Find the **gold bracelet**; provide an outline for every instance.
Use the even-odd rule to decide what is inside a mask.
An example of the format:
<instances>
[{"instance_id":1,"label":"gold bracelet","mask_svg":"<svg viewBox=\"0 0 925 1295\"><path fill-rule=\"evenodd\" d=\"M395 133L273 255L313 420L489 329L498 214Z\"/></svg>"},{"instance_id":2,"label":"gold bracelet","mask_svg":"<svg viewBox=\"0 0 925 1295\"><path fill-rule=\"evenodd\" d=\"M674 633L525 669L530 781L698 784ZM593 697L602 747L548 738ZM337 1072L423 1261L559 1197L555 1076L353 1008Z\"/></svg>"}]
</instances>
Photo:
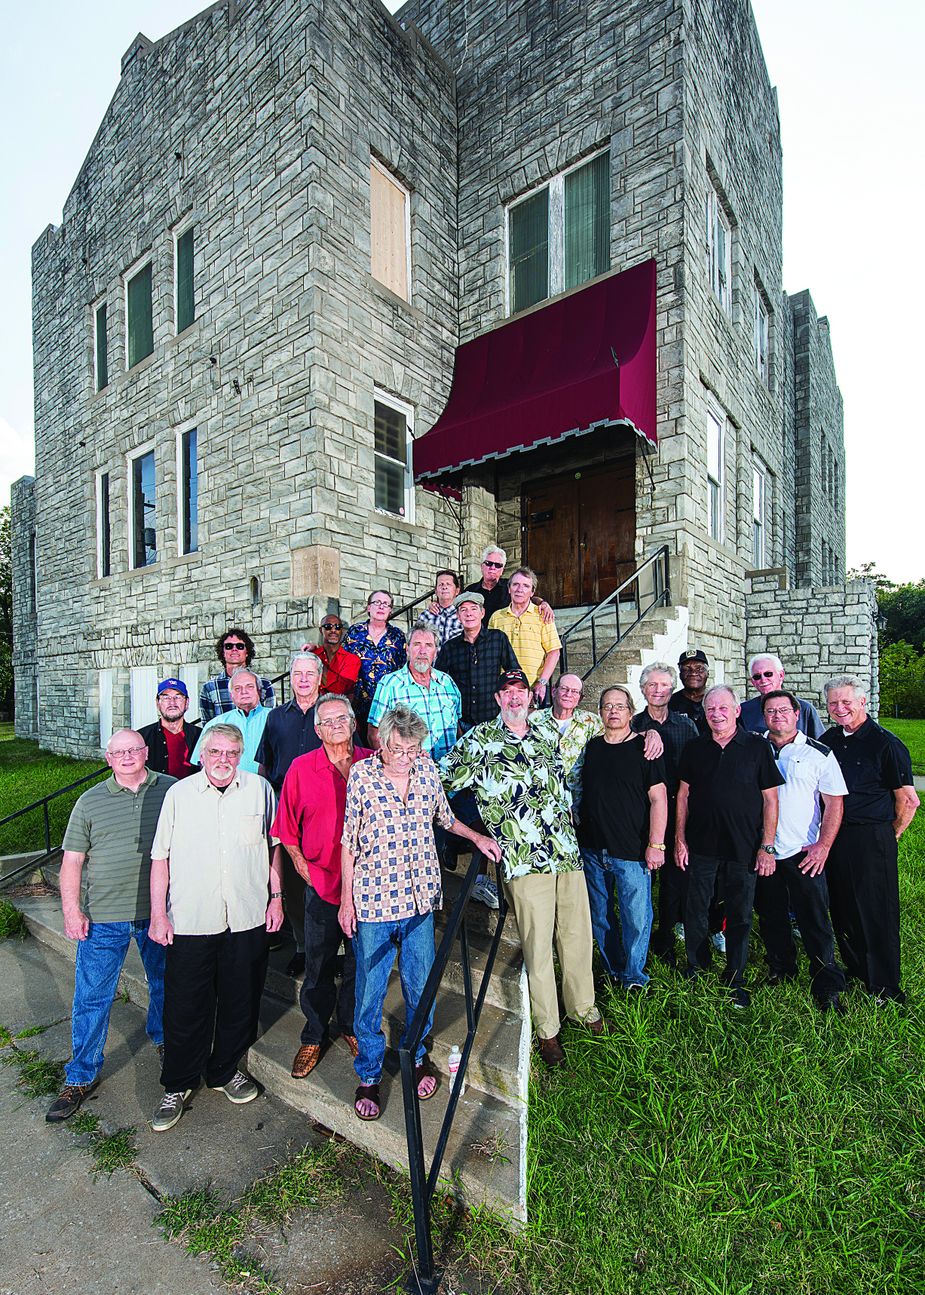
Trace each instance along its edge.
<instances>
[{"instance_id":1,"label":"gold bracelet","mask_svg":"<svg viewBox=\"0 0 925 1295\"><path fill-rule=\"evenodd\" d=\"M664 843L660 844L652 843L650 842L648 848L653 849L664 852L666 850L666 846Z\"/></svg>"}]
</instances>

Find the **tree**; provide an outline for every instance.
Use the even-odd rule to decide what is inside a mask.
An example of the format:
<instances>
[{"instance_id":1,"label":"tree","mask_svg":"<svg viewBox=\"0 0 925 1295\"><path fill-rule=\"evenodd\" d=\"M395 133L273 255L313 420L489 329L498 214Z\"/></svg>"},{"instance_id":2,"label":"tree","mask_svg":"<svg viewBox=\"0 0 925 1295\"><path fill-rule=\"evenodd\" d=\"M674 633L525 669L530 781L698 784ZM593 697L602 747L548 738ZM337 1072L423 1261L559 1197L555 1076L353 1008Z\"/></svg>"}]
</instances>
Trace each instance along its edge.
<instances>
[{"instance_id":1,"label":"tree","mask_svg":"<svg viewBox=\"0 0 925 1295\"><path fill-rule=\"evenodd\" d=\"M925 718L925 656L920 655L910 643L902 641L884 647L880 655L879 669L880 689L880 710L883 715L906 718Z\"/></svg>"},{"instance_id":2,"label":"tree","mask_svg":"<svg viewBox=\"0 0 925 1295\"><path fill-rule=\"evenodd\" d=\"M849 569L846 574L846 581L865 580L873 582L879 599L880 590L889 590L895 588L894 583L881 573L877 571L873 562L868 562Z\"/></svg>"},{"instance_id":3,"label":"tree","mask_svg":"<svg viewBox=\"0 0 925 1295\"><path fill-rule=\"evenodd\" d=\"M881 632L880 641L882 646L897 644L902 641L910 644L920 653L925 652L925 579L915 583L896 585L878 594L878 602L881 613L887 618L886 628Z\"/></svg>"}]
</instances>

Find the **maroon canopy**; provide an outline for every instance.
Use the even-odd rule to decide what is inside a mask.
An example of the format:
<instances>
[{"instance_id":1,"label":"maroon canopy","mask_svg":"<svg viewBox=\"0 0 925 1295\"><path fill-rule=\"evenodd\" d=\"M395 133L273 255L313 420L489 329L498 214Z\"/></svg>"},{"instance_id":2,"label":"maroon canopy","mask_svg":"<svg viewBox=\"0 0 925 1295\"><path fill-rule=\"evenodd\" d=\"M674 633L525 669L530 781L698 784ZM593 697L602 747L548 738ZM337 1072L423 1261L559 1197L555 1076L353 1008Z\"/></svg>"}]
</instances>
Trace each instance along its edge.
<instances>
[{"instance_id":1,"label":"maroon canopy","mask_svg":"<svg viewBox=\"0 0 925 1295\"><path fill-rule=\"evenodd\" d=\"M650 260L501 325L457 348L451 392L446 407L432 429L413 443L414 480L427 487L456 495L464 468L614 424L630 427L656 445L656 264Z\"/></svg>"}]
</instances>

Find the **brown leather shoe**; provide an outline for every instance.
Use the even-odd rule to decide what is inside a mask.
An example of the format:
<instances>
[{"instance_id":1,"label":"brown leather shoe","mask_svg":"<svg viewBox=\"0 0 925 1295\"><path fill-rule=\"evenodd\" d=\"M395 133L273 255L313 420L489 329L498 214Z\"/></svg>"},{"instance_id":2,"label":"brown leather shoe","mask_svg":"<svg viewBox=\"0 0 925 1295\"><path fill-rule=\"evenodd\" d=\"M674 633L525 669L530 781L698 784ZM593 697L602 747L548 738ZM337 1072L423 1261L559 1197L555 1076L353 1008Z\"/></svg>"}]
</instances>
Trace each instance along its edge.
<instances>
[{"instance_id":1,"label":"brown leather shoe","mask_svg":"<svg viewBox=\"0 0 925 1295\"><path fill-rule=\"evenodd\" d=\"M318 1063L321 1053L321 1044L309 1044L300 1046L292 1065L291 1074L293 1078L302 1079L307 1077Z\"/></svg>"},{"instance_id":2,"label":"brown leather shoe","mask_svg":"<svg viewBox=\"0 0 925 1295\"><path fill-rule=\"evenodd\" d=\"M605 1034L606 1030L604 1020L599 1016L596 1020L586 1021L585 1026L592 1035L599 1036Z\"/></svg>"},{"instance_id":3,"label":"brown leather shoe","mask_svg":"<svg viewBox=\"0 0 925 1295\"><path fill-rule=\"evenodd\" d=\"M358 1055L359 1048L356 1036L352 1034L342 1033L340 1037L347 1047L351 1055L355 1060Z\"/></svg>"},{"instance_id":4,"label":"brown leather shoe","mask_svg":"<svg viewBox=\"0 0 925 1295\"><path fill-rule=\"evenodd\" d=\"M551 1038L538 1038L538 1045L541 1058L547 1067L551 1068L563 1064L565 1057L558 1035Z\"/></svg>"}]
</instances>

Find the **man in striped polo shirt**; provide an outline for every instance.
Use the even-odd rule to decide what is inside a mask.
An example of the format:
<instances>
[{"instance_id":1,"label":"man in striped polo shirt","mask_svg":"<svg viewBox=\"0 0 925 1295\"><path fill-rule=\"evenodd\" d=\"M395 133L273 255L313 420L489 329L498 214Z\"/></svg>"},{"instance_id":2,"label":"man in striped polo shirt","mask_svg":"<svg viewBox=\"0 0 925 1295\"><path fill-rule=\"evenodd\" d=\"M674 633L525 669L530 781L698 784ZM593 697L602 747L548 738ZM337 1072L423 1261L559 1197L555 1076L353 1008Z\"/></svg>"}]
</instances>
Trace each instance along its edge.
<instances>
[{"instance_id":1,"label":"man in striped polo shirt","mask_svg":"<svg viewBox=\"0 0 925 1295\"><path fill-rule=\"evenodd\" d=\"M148 982L147 1034L161 1051L165 949L149 939L151 846L164 796L176 779L146 768L147 748L139 732L123 728L111 735L105 757L113 775L82 794L76 802L64 836L60 883L65 936L78 942L72 1020L72 1056L65 1069L65 1086L46 1114L47 1122L61 1122L73 1115L96 1084L103 1064L110 1014L124 960L132 938L138 946ZM81 885L86 864L86 902L81 905Z\"/></svg>"}]
</instances>

